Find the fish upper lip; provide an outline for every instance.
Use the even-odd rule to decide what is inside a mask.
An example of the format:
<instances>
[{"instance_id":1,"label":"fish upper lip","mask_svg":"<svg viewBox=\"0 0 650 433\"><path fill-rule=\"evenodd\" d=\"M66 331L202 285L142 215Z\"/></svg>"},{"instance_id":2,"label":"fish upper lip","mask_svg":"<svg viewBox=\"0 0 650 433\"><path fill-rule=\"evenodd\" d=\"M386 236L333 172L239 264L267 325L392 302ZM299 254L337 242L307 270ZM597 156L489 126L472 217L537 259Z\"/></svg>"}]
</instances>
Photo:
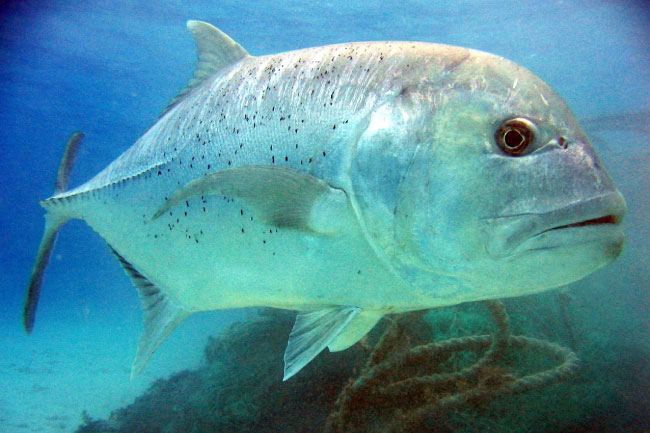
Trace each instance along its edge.
<instances>
[{"instance_id":1,"label":"fish upper lip","mask_svg":"<svg viewBox=\"0 0 650 433\"><path fill-rule=\"evenodd\" d=\"M626 210L625 202L621 194L617 191L612 191L561 207L544 212L536 213L524 213L504 215L490 218L482 218L485 229L488 233L486 248L490 256L497 257L504 257L512 254L528 240L555 230L572 229L591 226L606 225L616 226L621 224Z\"/></svg>"}]
</instances>

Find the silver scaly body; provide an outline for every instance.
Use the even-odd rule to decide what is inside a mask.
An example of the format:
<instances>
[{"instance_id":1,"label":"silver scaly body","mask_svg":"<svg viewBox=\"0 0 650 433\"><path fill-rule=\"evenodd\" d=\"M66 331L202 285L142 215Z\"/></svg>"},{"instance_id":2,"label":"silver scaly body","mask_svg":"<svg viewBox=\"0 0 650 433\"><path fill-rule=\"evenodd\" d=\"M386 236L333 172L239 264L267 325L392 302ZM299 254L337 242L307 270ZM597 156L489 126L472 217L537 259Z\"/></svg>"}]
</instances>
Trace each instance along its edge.
<instances>
[{"instance_id":1,"label":"silver scaly body","mask_svg":"<svg viewBox=\"0 0 650 433\"><path fill-rule=\"evenodd\" d=\"M289 378L326 347L340 351L361 339L384 314L543 291L575 281L617 257L623 243L619 224L626 207L569 109L549 87L523 67L493 55L464 48L413 42L376 42L341 44L258 57L249 56L243 48L209 24L189 21L200 54L194 78L148 131L133 146L91 180L72 190L64 191L78 138L69 143L54 197L43 202L48 220L29 288L25 311L26 330L31 330L45 268L59 227L71 218L82 218L106 241L138 289L145 309L145 329L132 371L137 374L166 336L192 312L250 306L265 306L300 310L285 355L285 379ZM512 154L498 131L510 133L507 142L524 150Z\"/></svg>"}]
</instances>

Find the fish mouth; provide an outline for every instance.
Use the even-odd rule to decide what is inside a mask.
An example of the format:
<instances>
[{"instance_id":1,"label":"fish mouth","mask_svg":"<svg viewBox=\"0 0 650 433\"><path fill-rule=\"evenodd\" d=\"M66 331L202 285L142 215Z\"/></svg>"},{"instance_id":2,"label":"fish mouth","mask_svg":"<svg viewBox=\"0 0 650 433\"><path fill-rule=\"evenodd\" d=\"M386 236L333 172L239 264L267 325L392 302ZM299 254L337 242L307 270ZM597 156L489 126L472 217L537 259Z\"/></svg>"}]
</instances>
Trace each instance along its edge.
<instances>
[{"instance_id":1,"label":"fish mouth","mask_svg":"<svg viewBox=\"0 0 650 433\"><path fill-rule=\"evenodd\" d=\"M545 212L535 213L535 212L504 215L483 220L485 229L488 233L486 248L488 254L494 258L502 258L529 251L553 249L588 243L609 243L622 245L623 236L621 226L626 209L625 201L618 190L582 201L574 203Z\"/></svg>"},{"instance_id":2,"label":"fish mouth","mask_svg":"<svg viewBox=\"0 0 650 433\"><path fill-rule=\"evenodd\" d=\"M616 225L620 224L622 220L622 216L610 214L600 217L577 222L575 223L566 224L550 228L539 233L540 234L555 230L565 229L569 228L589 226L607 224L612 224Z\"/></svg>"}]
</instances>

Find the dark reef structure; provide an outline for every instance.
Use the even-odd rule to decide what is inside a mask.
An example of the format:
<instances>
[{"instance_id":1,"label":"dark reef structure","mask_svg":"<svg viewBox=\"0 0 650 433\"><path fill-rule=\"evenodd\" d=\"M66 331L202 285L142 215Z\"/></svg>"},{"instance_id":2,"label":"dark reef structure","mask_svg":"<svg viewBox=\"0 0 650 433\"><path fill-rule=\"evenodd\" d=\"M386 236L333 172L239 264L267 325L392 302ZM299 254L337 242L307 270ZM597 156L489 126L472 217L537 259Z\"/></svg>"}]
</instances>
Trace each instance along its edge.
<instances>
[{"instance_id":1,"label":"dark reef structure","mask_svg":"<svg viewBox=\"0 0 650 433\"><path fill-rule=\"evenodd\" d=\"M345 351L334 353L325 351L289 381L282 382L282 359L287 337L293 324L294 314L285 311L265 309L253 320L232 325L223 335L210 339L205 349L205 365L197 370L181 372L166 380L159 380L131 405L113 412L108 420L93 420L85 414L77 433L211 433L321 432L325 433L452 432L616 432L641 433L650 429L650 367L646 353L636 347L610 348L590 341L581 343L580 333L572 330L561 332L571 304L559 304L556 296L547 295L530 302L525 299L510 300L513 326L538 338L511 335L509 319L501 302L486 302L496 325L491 336L483 307L476 303L448 309L406 314L385 320L362 342ZM546 338L578 346L582 360L581 367L573 351L548 342Z\"/></svg>"},{"instance_id":2,"label":"dark reef structure","mask_svg":"<svg viewBox=\"0 0 650 433\"><path fill-rule=\"evenodd\" d=\"M295 313L281 310L265 309L260 311L260 316L249 321L234 324L223 335L211 338L205 348L205 365L198 370L181 372L168 379L156 381L147 392L127 407L114 411L107 421L85 419L85 425L78 429L78 433L158 433L194 433L203 432L235 433L298 432L315 431L314 426L323 425L337 396L356 368L362 367L367 354L360 346L336 354L325 352L289 381L282 382L284 348L295 318Z\"/></svg>"},{"instance_id":3,"label":"dark reef structure","mask_svg":"<svg viewBox=\"0 0 650 433\"><path fill-rule=\"evenodd\" d=\"M337 400L337 410L328 418L326 433L341 433L355 431L400 432L421 431L429 420L433 420L450 411L469 405L483 404L502 396L523 393L571 378L579 368L577 356L570 350L545 341L527 337L510 335L509 320L503 305L500 301L487 301L488 305L498 327L493 336L486 335L457 338L418 346L409 349L405 327L396 322L386 330L358 378L347 385ZM504 356L508 349L521 349L530 348L544 353L561 364L557 367L518 378L497 364ZM456 353L468 351L486 351L479 360L459 371L444 372L439 367ZM433 370L433 374L418 374L422 371ZM378 414L387 412L392 414L387 418ZM378 424L373 428L369 428L369 424Z\"/></svg>"}]
</instances>

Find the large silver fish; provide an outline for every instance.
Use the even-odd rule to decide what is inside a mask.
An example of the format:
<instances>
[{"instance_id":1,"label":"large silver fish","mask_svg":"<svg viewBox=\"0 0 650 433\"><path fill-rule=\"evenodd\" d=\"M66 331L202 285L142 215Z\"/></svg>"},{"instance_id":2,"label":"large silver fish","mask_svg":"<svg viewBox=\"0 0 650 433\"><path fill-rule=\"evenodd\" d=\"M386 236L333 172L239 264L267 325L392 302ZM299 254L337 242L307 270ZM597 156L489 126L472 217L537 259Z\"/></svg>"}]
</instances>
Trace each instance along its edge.
<instances>
[{"instance_id":1,"label":"large silver fish","mask_svg":"<svg viewBox=\"0 0 650 433\"><path fill-rule=\"evenodd\" d=\"M168 334L193 312L259 305L300 310L285 353L285 381L324 349L343 350L361 339L384 314L541 292L576 281L618 257L624 241L620 225L626 205L567 105L542 81L523 67L493 55L465 48L414 42L349 43L255 57L209 23L189 21L200 58L193 79L153 125L132 147L85 184L66 192L67 179L80 135L73 137L61 165L55 195L41 203L47 212L45 231L28 290L24 318L26 330L31 332L44 271L59 227L71 218L83 219L107 242L139 291L144 307L144 328L131 374L137 374Z\"/></svg>"}]
</instances>

